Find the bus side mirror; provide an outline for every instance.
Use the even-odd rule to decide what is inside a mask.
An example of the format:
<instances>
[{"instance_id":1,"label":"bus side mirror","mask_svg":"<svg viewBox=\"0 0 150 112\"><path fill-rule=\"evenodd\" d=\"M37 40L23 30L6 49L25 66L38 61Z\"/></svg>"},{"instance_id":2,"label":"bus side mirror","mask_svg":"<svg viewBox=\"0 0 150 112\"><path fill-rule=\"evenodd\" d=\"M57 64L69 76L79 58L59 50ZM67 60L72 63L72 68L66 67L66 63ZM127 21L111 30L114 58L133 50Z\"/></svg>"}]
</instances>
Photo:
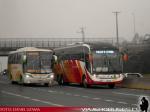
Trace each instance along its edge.
<instances>
[{"instance_id":1,"label":"bus side mirror","mask_svg":"<svg viewBox=\"0 0 150 112\"><path fill-rule=\"evenodd\" d=\"M127 62L128 60L128 55L127 54L123 54L123 58L122 56L124 62Z\"/></svg>"},{"instance_id":2,"label":"bus side mirror","mask_svg":"<svg viewBox=\"0 0 150 112\"><path fill-rule=\"evenodd\" d=\"M53 61L56 62L57 62L57 56L55 55L53 55Z\"/></svg>"},{"instance_id":3,"label":"bus side mirror","mask_svg":"<svg viewBox=\"0 0 150 112\"><path fill-rule=\"evenodd\" d=\"M57 56L55 55L52 56L51 64L51 68L55 67L54 66L55 63L56 65L57 61Z\"/></svg>"},{"instance_id":4,"label":"bus side mirror","mask_svg":"<svg viewBox=\"0 0 150 112\"><path fill-rule=\"evenodd\" d=\"M26 55L23 55L23 64L26 64L27 63L27 59Z\"/></svg>"}]
</instances>

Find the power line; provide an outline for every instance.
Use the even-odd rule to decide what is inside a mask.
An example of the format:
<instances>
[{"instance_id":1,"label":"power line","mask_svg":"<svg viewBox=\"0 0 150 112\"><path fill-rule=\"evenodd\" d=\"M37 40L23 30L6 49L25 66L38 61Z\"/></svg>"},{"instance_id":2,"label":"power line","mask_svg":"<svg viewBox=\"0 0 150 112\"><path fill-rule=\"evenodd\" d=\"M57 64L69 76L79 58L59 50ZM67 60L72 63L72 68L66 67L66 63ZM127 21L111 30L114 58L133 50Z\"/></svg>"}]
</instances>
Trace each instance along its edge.
<instances>
[{"instance_id":1,"label":"power line","mask_svg":"<svg viewBox=\"0 0 150 112\"><path fill-rule=\"evenodd\" d=\"M135 24L136 26L135 21L135 15L136 14L132 13L133 17L133 24L134 36L135 36L136 31L136 27Z\"/></svg>"}]
</instances>

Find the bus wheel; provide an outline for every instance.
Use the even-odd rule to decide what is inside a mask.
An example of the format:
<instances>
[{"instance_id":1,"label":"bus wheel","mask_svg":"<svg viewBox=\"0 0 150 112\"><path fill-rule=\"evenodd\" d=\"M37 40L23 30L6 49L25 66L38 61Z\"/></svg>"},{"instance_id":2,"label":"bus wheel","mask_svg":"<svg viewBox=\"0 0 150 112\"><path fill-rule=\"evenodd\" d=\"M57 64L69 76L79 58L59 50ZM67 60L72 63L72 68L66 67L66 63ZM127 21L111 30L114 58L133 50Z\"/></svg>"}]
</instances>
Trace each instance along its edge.
<instances>
[{"instance_id":1,"label":"bus wheel","mask_svg":"<svg viewBox=\"0 0 150 112\"><path fill-rule=\"evenodd\" d=\"M115 86L115 84L108 84L109 89L110 88L114 88Z\"/></svg>"},{"instance_id":2,"label":"bus wheel","mask_svg":"<svg viewBox=\"0 0 150 112\"><path fill-rule=\"evenodd\" d=\"M90 86L87 84L87 80L85 76L84 75L82 82L83 87L88 88Z\"/></svg>"},{"instance_id":3,"label":"bus wheel","mask_svg":"<svg viewBox=\"0 0 150 112\"><path fill-rule=\"evenodd\" d=\"M13 81L12 76L11 74L10 76L11 84L16 84L16 81Z\"/></svg>"},{"instance_id":4,"label":"bus wheel","mask_svg":"<svg viewBox=\"0 0 150 112\"><path fill-rule=\"evenodd\" d=\"M17 84L17 82L15 81L11 81L11 84Z\"/></svg>"},{"instance_id":5,"label":"bus wheel","mask_svg":"<svg viewBox=\"0 0 150 112\"><path fill-rule=\"evenodd\" d=\"M23 84L24 85L23 77L21 75L20 78L19 84Z\"/></svg>"}]
</instances>

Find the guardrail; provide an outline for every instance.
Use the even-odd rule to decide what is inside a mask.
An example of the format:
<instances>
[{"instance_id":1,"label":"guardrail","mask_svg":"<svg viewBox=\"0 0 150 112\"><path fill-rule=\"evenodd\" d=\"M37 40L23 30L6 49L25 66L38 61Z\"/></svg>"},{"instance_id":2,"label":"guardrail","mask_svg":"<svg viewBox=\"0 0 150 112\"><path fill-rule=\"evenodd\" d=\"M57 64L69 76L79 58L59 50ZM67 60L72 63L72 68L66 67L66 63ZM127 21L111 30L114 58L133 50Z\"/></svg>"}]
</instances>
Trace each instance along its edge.
<instances>
[{"instance_id":1,"label":"guardrail","mask_svg":"<svg viewBox=\"0 0 150 112\"><path fill-rule=\"evenodd\" d=\"M143 89L150 90L150 78L144 78L146 77L142 78L124 78L123 82L117 85L119 87L129 88L136 89Z\"/></svg>"},{"instance_id":2,"label":"guardrail","mask_svg":"<svg viewBox=\"0 0 150 112\"><path fill-rule=\"evenodd\" d=\"M13 48L28 47L35 47L50 48L54 48L58 47L65 46L68 44L79 42L83 41L82 40L81 38L0 38L0 48ZM85 42L89 43L92 42L104 42L113 44L113 38L85 38Z\"/></svg>"}]
</instances>

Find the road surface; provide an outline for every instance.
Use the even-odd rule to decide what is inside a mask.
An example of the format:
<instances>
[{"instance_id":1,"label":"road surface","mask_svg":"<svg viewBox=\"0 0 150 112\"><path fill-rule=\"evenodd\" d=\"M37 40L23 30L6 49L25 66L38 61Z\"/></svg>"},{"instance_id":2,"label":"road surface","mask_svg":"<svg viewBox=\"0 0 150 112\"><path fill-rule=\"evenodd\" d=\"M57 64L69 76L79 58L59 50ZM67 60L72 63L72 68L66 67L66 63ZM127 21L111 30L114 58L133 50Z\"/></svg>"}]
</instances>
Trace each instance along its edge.
<instances>
[{"instance_id":1,"label":"road surface","mask_svg":"<svg viewBox=\"0 0 150 112\"><path fill-rule=\"evenodd\" d=\"M25 86L16 84L11 84L7 77L5 76L0 76L0 106L41 106L39 107L47 106L52 107L50 106L57 107L66 106L85 107L89 107L109 108L107 107L114 108L135 108L140 104L138 104L140 96L148 96L146 97L150 99L150 90L139 90L133 89L121 88L117 87L113 89L109 89L108 87L103 86L98 86L90 88L85 88L81 87L78 85L60 86L56 84L51 87L36 85Z\"/></svg>"}]
</instances>

